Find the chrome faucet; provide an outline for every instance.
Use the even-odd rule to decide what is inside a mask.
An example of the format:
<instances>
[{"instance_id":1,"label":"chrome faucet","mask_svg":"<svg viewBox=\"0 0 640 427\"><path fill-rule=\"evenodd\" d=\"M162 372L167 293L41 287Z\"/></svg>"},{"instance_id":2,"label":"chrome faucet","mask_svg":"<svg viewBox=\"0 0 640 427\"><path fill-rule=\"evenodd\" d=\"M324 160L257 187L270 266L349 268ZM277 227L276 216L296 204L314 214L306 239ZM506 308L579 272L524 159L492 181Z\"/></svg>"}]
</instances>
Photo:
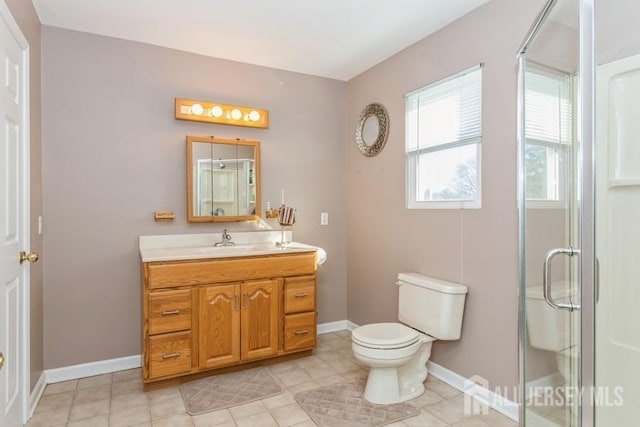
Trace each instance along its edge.
<instances>
[{"instance_id":1,"label":"chrome faucet","mask_svg":"<svg viewBox=\"0 0 640 427\"><path fill-rule=\"evenodd\" d=\"M232 246L236 244L230 240L232 239L232 238L227 229L224 229L223 232L222 236L222 240L221 242L217 242L213 245L216 247L225 246Z\"/></svg>"}]
</instances>

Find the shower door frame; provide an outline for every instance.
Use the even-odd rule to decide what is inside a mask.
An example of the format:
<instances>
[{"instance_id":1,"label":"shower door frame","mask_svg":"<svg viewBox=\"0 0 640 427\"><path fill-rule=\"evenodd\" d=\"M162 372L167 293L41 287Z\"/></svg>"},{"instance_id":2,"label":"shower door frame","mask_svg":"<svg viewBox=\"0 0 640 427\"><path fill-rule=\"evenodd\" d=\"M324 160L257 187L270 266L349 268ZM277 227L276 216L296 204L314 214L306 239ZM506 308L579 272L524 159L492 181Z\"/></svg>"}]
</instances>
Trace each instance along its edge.
<instances>
[{"instance_id":1,"label":"shower door frame","mask_svg":"<svg viewBox=\"0 0 640 427\"><path fill-rule=\"evenodd\" d=\"M579 277L580 314L579 327L579 365L577 375L577 383L581 393L578 417L578 426L583 427L595 427L595 406L590 394L594 391L595 381L595 311L596 297L595 224L595 145L594 141L595 107L594 99L595 87L595 25L594 0L579 0L579 65L578 70L579 80L577 96L577 133L579 144L576 172L578 199L576 216L580 240ZM526 394L525 362L526 342L526 322L525 231L525 167L524 146L525 142L524 125L524 69L527 51L541 27L548 17L557 0L548 0L544 7L533 24L518 53L519 64L518 83L518 187L519 255L520 268L519 285L519 341L520 425L525 427L526 415L526 406L524 401Z\"/></svg>"}]
</instances>

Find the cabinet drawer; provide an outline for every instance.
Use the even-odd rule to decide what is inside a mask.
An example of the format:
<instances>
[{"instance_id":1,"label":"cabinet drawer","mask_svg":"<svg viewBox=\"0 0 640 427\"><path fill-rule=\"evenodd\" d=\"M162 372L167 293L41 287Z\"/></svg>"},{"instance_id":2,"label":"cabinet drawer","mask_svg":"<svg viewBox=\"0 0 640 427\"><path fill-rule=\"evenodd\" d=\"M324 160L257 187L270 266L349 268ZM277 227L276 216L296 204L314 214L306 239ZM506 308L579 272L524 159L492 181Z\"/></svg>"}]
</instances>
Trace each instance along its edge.
<instances>
[{"instance_id":1,"label":"cabinet drawer","mask_svg":"<svg viewBox=\"0 0 640 427\"><path fill-rule=\"evenodd\" d=\"M315 311L315 276L304 276L306 277L287 278L285 282L284 309L285 314L297 313L309 311Z\"/></svg>"},{"instance_id":2,"label":"cabinet drawer","mask_svg":"<svg viewBox=\"0 0 640 427\"><path fill-rule=\"evenodd\" d=\"M192 301L191 290L188 289L184 290L160 292L149 293L149 334L152 335L161 333L172 332L191 329Z\"/></svg>"},{"instance_id":3,"label":"cabinet drawer","mask_svg":"<svg viewBox=\"0 0 640 427\"><path fill-rule=\"evenodd\" d=\"M148 289L153 289L194 285L201 285L224 282L233 282L259 279L314 274L316 270L316 256L315 252L282 255L208 259L196 262L189 261L181 262L162 262L146 264L146 282Z\"/></svg>"},{"instance_id":4,"label":"cabinet drawer","mask_svg":"<svg viewBox=\"0 0 640 427\"><path fill-rule=\"evenodd\" d=\"M315 347L316 343L316 312L311 312L309 313L295 314L285 316L284 339L284 350L286 351L301 350Z\"/></svg>"},{"instance_id":5,"label":"cabinet drawer","mask_svg":"<svg viewBox=\"0 0 640 427\"><path fill-rule=\"evenodd\" d=\"M191 332L180 332L155 336L149 338L149 349L150 353L149 362L149 370L151 378L155 378L183 373L188 373L191 369Z\"/></svg>"}]
</instances>

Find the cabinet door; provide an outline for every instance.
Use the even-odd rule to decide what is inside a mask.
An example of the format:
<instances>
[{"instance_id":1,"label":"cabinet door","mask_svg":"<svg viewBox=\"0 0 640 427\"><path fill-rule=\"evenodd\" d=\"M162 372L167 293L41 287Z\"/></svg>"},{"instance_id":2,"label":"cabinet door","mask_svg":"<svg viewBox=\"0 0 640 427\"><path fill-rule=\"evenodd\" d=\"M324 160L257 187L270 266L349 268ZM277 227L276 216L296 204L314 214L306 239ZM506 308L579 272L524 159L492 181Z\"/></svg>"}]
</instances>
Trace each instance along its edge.
<instances>
[{"instance_id":1,"label":"cabinet door","mask_svg":"<svg viewBox=\"0 0 640 427\"><path fill-rule=\"evenodd\" d=\"M214 285L199 289L199 312L198 316L199 324L198 342L199 364L200 369L211 368L231 364L240 360L240 309L239 305L240 291L240 284L231 284L227 285Z\"/></svg>"},{"instance_id":2,"label":"cabinet door","mask_svg":"<svg viewBox=\"0 0 640 427\"><path fill-rule=\"evenodd\" d=\"M279 336L278 332L280 320L280 309L279 298L282 280L259 280L242 283L242 360L251 360L277 354L278 350Z\"/></svg>"}]
</instances>

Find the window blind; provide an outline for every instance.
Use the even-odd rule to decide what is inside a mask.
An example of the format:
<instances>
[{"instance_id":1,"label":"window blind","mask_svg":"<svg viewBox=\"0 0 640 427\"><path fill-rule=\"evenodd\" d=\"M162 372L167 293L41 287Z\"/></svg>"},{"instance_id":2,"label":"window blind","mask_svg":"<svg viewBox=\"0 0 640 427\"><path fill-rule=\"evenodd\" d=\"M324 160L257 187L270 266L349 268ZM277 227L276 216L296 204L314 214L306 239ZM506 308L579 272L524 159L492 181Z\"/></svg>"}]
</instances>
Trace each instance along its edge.
<instances>
[{"instance_id":1,"label":"window blind","mask_svg":"<svg viewBox=\"0 0 640 427\"><path fill-rule=\"evenodd\" d=\"M569 144L572 139L572 92L570 75L539 68L529 67L525 76L525 109L526 113L525 128L525 135L527 139L542 142L560 144L558 143Z\"/></svg>"},{"instance_id":2,"label":"window blind","mask_svg":"<svg viewBox=\"0 0 640 427\"><path fill-rule=\"evenodd\" d=\"M468 143L480 142L482 129L482 67L479 65L414 91L406 95L407 139L407 152L443 145L462 145Z\"/></svg>"}]
</instances>

